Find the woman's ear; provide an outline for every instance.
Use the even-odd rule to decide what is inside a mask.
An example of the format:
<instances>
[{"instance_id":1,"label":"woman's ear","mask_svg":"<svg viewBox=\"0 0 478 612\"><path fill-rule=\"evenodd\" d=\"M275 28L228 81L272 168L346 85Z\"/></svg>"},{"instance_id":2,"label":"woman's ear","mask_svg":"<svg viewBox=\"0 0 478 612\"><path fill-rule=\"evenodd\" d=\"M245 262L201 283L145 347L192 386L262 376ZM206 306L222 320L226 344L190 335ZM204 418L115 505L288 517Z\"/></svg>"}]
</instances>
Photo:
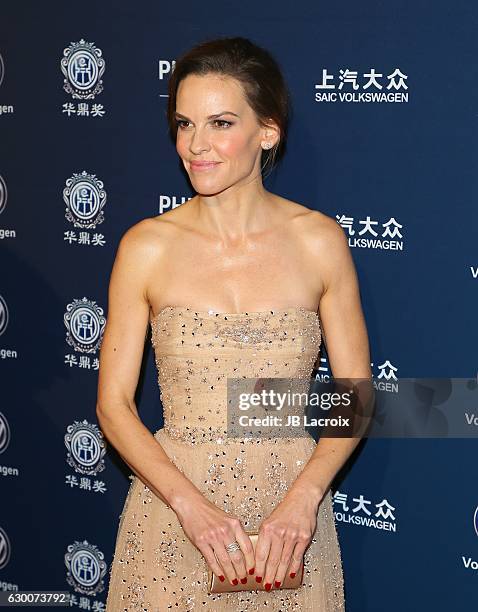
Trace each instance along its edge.
<instances>
[{"instance_id":1,"label":"woman's ear","mask_svg":"<svg viewBox=\"0 0 478 612\"><path fill-rule=\"evenodd\" d=\"M280 139L280 130L276 123L271 120L263 129L262 142L262 147L267 149L272 147L279 143Z\"/></svg>"}]
</instances>

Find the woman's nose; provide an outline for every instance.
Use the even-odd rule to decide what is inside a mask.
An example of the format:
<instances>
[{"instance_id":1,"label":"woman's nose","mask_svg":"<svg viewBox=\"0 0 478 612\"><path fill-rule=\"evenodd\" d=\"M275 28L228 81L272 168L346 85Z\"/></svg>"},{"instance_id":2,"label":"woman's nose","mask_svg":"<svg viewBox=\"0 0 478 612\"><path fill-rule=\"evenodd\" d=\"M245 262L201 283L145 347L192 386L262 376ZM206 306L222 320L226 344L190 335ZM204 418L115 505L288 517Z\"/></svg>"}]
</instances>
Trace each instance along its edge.
<instances>
[{"instance_id":1,"label":"woman's nose","mask_svg":"<svg viewBox=\"0 0 478 612\"><path fill-rule=\"evenodd\" d=\"M204 151L209 150L209 143L207 138L203 130L194 130L193 134L192 134L189 147L192 153L198 154Z\"/></svg>"}]
</instances>

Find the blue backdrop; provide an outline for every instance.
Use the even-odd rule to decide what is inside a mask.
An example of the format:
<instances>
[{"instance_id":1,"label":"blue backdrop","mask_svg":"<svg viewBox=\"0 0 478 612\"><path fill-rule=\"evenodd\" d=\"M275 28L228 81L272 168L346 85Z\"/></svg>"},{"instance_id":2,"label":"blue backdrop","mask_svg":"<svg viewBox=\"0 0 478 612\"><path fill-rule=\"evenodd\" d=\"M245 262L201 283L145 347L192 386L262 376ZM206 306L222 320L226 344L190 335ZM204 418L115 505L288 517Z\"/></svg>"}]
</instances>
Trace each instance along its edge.
<instances>
[{"instance_id":1,"label":"blue backdrop","mask_svg":"<svg viewBox=\"0 0 478 612\"><path fill-rule=\"evenodd\" d=\"M292 95L293 110L287 156L265 183L269 190L332 216L346 229L358 273L370 340L373 376L392 381L400 377L472 377L476 375L477 235L477 102L478 4L463 1L397 0L267 2L150 3L119 0L113 3L2 3L0 10L0 364L2 380L0 419L0 590L60 589L74 593L76 607L103 610L118 521L128 486L129 470L102 438L95 415L98 351L107 310L107 285L118 242L125 230L141 219L157 215L193 195L168 134L165 114L167 85L175 57L199 41L226 35L243 35L268 48L280 62ZM478 473L475 440L365 440L335 482L335 510L343 559L348 612L476 610L478 603ZM152 432L162 426L161 408L151 347L147 344L137 399L140 415ZM317 374L327 373L327 359L324 353Z\"/></svg>"}]
</instances>

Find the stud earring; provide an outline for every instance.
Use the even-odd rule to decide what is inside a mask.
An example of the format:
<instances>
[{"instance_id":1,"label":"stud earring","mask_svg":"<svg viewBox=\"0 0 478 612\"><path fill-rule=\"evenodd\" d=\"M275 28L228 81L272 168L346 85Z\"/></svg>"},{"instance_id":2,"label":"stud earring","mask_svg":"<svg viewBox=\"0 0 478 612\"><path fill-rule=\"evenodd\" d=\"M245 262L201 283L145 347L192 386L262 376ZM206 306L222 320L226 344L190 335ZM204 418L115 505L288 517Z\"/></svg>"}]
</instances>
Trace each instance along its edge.
<instances>
[{"instance_id":1,"label":"stud earring","mask_svg":"<svg viewBox=\"0 0 478 612\"><path fill-rule=\"evenodd\" d=\"M263 148L265 149L268 149L272 146L270 142L266 142L263 144Z\"/></svg>"}]
</instances>

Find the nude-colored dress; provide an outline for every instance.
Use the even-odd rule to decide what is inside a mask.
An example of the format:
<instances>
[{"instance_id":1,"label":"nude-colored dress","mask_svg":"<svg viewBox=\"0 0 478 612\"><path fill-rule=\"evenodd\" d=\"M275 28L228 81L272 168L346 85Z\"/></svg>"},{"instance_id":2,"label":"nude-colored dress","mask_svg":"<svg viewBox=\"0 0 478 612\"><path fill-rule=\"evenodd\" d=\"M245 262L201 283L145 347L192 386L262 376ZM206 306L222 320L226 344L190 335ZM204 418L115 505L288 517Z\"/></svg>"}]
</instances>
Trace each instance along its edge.
<instances>
[{"instance_id":1,"label":"nude-colored dress","mask_svg":"<svg viewBox=\"0 0 478 612\"><path fill-rule=\"evenodd\" d=\"M171 305L151 319L152 338L164 412L164 426L154 434L173 463L218 507L240 518L246 530L257 529L285 494L315 449L316 443L312 436L275 438L227 438L226 394L228 378L310 378L321 343L320 321L316 313L300 307L269 311L226 314ZM324 497L319 508L315 534L304 556L304 579L299 589L278 589L216 594L207 594L207 564L201 553L185 535L174 511L144 485L138 477L131 475L132 481L120 519L114 556L110 569L110 581L106 612L137 610L152 612L180 611L237 612L262 611L333 612L344 611L343 574L330 490Z\"/></svg>"}]
</instances>

